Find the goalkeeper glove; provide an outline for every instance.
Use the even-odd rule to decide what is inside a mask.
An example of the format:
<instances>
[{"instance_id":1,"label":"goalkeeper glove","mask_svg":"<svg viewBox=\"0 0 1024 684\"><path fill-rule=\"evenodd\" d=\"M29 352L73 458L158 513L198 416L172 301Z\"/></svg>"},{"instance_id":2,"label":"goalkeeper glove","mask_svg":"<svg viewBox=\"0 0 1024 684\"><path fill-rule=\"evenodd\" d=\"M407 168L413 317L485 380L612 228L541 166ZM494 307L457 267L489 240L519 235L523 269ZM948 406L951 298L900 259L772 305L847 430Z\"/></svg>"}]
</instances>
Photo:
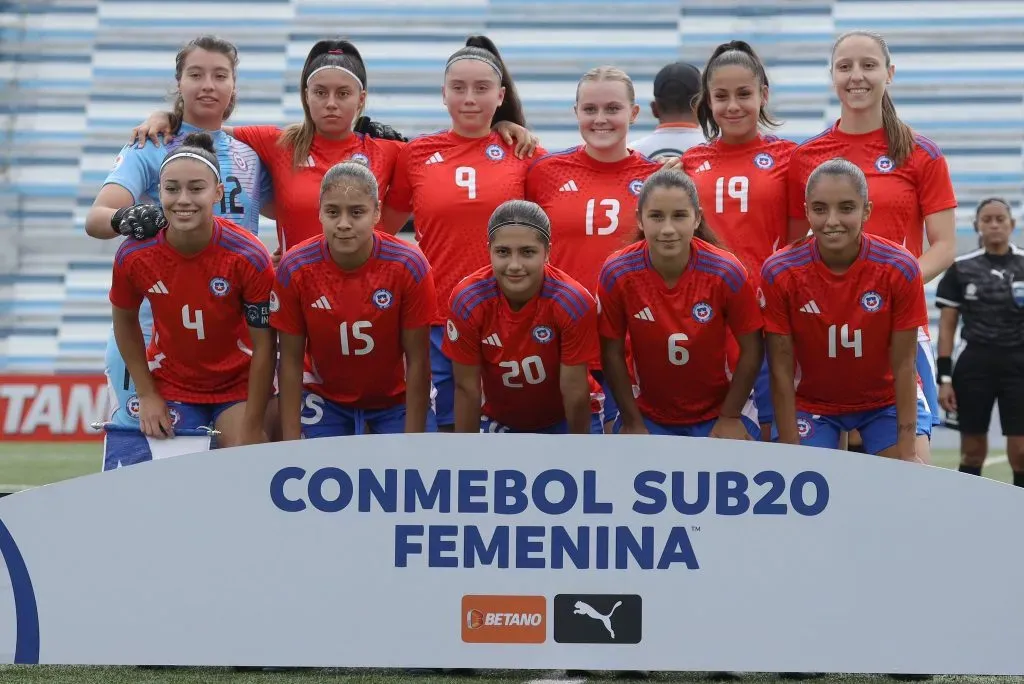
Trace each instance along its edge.
<instances>
[{"instance_id":1,"label":"goalkeeper glove","mask_svg":"<svg viewBox=\"0 0 1024 684\"><path fill-rule=\"evenodd\" d=\"M141 204L128 207L124 207L117 210L113 215L110 222L111 226L118 234L138 240L144 240L154 236L167 226L167 221L160 206L149 204Z\"/></svg>"},{"instance_id":2,"label":"goalkeeper glove","mask_svg":"<svg viewBox=\"0 0 1024 684\"><path fill-rule=\"evenodd\" d=\"M372 121L369 117L361 116L356 122L354 128L355 133L367 134L372 138L377 138L407 142L407 138L390 126L379 122Z\"/></svg>"}]
</instances>

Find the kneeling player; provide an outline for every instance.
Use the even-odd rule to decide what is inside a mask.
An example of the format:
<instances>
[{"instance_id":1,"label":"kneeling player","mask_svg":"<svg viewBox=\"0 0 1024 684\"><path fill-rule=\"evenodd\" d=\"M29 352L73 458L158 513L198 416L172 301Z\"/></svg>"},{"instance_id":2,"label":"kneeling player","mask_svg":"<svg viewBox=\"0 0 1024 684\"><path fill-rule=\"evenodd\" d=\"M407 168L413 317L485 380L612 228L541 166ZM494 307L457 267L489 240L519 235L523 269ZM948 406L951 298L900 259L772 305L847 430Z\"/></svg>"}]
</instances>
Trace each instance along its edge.
<instances>
[{"instance_id":1,"label":"kneeling player","mask_svg":"<svg viewBox=\"0 0 1024 684\"><path fill-rule=\"evenodd\" d=\"M640 191L637 212L642 236L638 242L610 256L602 268L599 287L602 364L621 412L616 431L624 433L755 439L760 433L751 392L763 359L762 322L754 290L740 261L730 253L715 246L716 238L704 222L695 186L689 177L677 170L659 170L649 177ZM635 398L627 369L624 340L629 336L639 393ZM738 359L731 365L728 351L738 343Z\"/></svg>"},{"instance_id":2,"label":"kneeling player","mask_svg":"<svg viewBox=\"0 0 1024 684\"><path fill-rule=\"evenodd\" d=\"M300 243L286 253L279 266L271 306L271 322L280 334L279 395L283 440L374 433L392 433L434 431L430 400L429 326L436 309L436 296L431 268L418 248L402 239L373 230L380 216L377 181L366 165L350 161L337 164L326 173L321 185L319 214L324 234Z\"/></svg>"},{"instance_id":3,"label":"kneeling player","mask_svg":"<svg viewBox=\"0 0 1024 684\"><path fill-rule=\"evenodd\" d=\"M169 226L149 240L125 240L116 253L110 294L115 338L131 377L135 380L139 399L138 412L142 433L151 438L173 437L175 427L190 429L208 426L219 430L218 446L228 447L265 441L263 422L273 383L275 344L267 319L273 274L269 253L256 237L231 222L214 215L214 208L225 193L212 140L206 132L187 135L181 147L166 157L160 168L160 201ZM151 302L156 330L147 350L139 320L139 309L144 297Z\"/></svg>"},{"instance_id":4,"label":"kneeling player","mask_svg":"<svg viewBox=\"0 0 1024 684\"><path fill-rule=\"evenodd\" d=\"M548 265L551 224L540 206L524 200L510 200L497 207L488 222L488 240L491 265L475 272L458 284L452 294L443 351L452 360L455 380L455 432L504 432L598 434L602 432L600 402L591 399L601 391L587 369L598 357L595 302L588 292L565 273Z\"/></svg>"},{"instance_id":5,"label":"kneeling player","mask_svg":"<svg viewBox=\"0 0 1024 684\"><path fill-rule=\"evenodd\" d=\"M921 273L916 259L908 251L893 242L862 232L871 210L866 178L860 169L845 159L833 159L818 166L808 179L805 193L806 211L813 235L776 253L766 261L762 271L763 301L775 408L780 442L838 449L840 432L859 430L867 453L917 462L915 435L930 428L930 415L919 417L916 372L917 330L928 323Z\"/></svg>"}]
</instances>

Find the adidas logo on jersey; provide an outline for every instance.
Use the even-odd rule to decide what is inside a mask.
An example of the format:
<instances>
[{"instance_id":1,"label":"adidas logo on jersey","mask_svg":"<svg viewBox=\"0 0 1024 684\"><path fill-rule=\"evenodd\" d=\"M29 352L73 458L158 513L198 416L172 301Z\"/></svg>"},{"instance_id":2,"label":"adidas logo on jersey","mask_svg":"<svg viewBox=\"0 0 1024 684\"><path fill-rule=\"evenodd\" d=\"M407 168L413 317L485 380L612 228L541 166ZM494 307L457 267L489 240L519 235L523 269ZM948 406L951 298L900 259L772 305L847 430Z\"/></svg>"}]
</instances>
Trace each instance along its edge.
<instances>
[{"instance_id":1,"label":"adidas logo on jersey","mask_svg":"<svg viewBox=\"0 0 1024 684\"><path fill-rule=\"evenodd\" d=\"M440 152L434 152L425 162L425 164L428 165L443 162L444 160Z\"/></svg>"},{"instance_id":2,"label":"adidas logo on jersey","mask_svg":"<svg viewBox=\"0 0 1024 684\"><path fill-rule=\"evenodd\" d=\"M695 169L695 173L701 173L706 172L711 170L711 166L710 161L706 160Z\"/></svg>"},{"instance_id":3,"label":"adidas logo on jersey","mask_svg":"<svg viewBox=\"0 0 1024 684\"><path fill-rule=\"evenodd\" d=\"M799 309L799 311L806 313L817 314L821 314L821 310L813 299Z\"/></svg>"},{"instance_id":4,"label":"adidas logo on jersey","mask_svg":"<svg viewBox=\"0 0 1024 684\"><path fill-rule=\"evenodd\" d=\"M317 300L315 300L311 306L311 308L318 309L327 310L331 310L332 308L326 296L321 295Z\"/></svg>"},{"instance_id":5,"label":"adidas logo on jersey","mask_svg":"<svg viewBox=\"0 0 1024 684\"><path fill-rule=\"evenodd\" d=\"M482 340L482 344L491 346L502 347L502 344L497 334L493 333Z\"/></svg>"},{"instance_id":6,"label":"adidas logo on jersey","mask_svg":"<svg viewBox=\"0 0 1024 684\"><path fill-rule=\"evenodd\" d=\"M574 180L571 179L559 188L559 192L578 192L578 187Z\"/></svg>"},{"instance_id":7,"label":"adidas logo on jersey","mask_svg":"<svg viewBox=\"0 0 1024 684\"><path fill-rule=\"evenodd\" d=\"M168 290L161 280L156 282L152 287L148 289L148 293L161 294L169 294Z\"/></svg>"},{"instance_id":8,"label":"adidas logo on jersey","mask_svg":"<svg viewBox=\"0 0 1024 684\"><path fill-rule=\"evenodd\" d=\"M649 307L645 307L645 308L638 312L634 314L634 318L641 320L652 322L655 320L651 311Z\"/></svg>"}]
</instances>

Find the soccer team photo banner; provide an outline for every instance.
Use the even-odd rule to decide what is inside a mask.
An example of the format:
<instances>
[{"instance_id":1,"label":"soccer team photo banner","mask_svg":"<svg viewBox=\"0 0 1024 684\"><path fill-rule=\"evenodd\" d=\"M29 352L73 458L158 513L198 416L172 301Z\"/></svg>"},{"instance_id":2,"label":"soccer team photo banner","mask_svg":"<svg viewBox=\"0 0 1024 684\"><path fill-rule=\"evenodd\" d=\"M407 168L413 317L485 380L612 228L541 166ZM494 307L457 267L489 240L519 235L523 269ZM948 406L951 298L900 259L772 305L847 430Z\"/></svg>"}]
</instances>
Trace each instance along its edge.
<instances>
[{"instance_id":1,"label":"soccer team photo banner","mask_svg":"<svg viewBox=\"0 0 1024 684\"><path fill-rule=\"evenodd\" d=\"M983 565L1007 570L1024 567L1024 544L1015 543L1024 513L1022 489L956 472L857 454L750 442L646 436L433 435L343 437L230 449L157 460L18 493L0 502L0 660L18 663L392 667L702 671L775 671L1024 674L1024 613L1010 595L997 600L960 588Z\"/></svg>"}]
</instances>

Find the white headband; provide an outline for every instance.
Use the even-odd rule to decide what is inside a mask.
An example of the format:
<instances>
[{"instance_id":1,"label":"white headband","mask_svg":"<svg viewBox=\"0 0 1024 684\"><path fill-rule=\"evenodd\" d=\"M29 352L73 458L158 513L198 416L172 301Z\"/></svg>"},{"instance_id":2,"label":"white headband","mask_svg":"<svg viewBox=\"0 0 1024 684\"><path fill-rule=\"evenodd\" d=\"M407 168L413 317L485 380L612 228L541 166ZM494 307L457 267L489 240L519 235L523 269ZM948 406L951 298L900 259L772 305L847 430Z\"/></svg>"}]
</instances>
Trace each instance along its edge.
<instances>
[{"instance_id":1,"label":"white headband","mask_svg":"<svg viewBox=\"0 0 1024 684\"><path fill-rule=\"evenodd\" d=\"M160 166L161 173L164 167L173 160L184 157L197 160L208 166L214 173L219 183L220 180L220 174L218 168L208 160L202 156L197 154L185 151L174 153L166 158Z\"/></svg>"},{"instance_id":2,"label":"white headband","mask_svg":"<svg viewBox=\"0 0 1024 684\"><path fill-rule=\"evenodd\" d=\"M365 87L362 81L355 73L348 69L337 65L324 65L312 71L309 75L306 82L307 88L313 76L322 71L330 69L339 70L352 76L359 84L361 90L365 90Z\"/></svg>"},{"instance_id":3,"label":"white headband","mask_svg":"<svg viewBox=\"0 0 1024 684\"><path fill-rule=\"evenodd\" d=\"M481 56L470 54L463 54L454 57L447 62L446 67L446 72L455 62L465 60L474 60L479 61L488 65L495 71L499 78L499 81L504 77L500 69L495 62L487 58Z\"/></svg>"}]
</instances>

